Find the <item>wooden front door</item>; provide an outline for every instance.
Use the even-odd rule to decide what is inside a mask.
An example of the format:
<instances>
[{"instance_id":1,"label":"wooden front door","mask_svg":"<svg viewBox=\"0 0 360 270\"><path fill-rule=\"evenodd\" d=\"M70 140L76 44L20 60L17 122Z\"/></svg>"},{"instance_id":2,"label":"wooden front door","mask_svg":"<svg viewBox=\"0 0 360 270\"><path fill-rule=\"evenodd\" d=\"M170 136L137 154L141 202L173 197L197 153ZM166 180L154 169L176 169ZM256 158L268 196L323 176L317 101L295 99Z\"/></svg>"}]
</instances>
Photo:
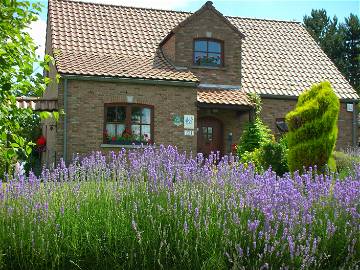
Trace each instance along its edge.
<instances>
[{"instance_id":1,"label":"wooden front door","mask_svg":"<svg viewBox=\"0 0 360 270\"><path fill-rule=\"evenodd\" d=\"M211 117L203 117L198 119L198 127L199 129L197 135L197 144L198 152L203 154L207 156L213 151L220 151L222 154L223 148L223 136L222 125L221 121L215 118Z\"/></svg>"}]
</instances>

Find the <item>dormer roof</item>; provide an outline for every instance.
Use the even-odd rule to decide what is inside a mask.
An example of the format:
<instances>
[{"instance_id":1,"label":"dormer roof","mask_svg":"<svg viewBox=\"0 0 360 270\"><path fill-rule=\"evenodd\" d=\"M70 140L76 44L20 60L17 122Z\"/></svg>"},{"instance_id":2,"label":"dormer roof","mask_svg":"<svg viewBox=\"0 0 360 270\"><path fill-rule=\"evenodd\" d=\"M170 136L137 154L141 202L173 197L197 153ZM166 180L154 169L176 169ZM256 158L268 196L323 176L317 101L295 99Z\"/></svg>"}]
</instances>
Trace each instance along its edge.
<instances>
[{"instance_id":1,"label":"dormer roof","mask_svg":"<svg viewBox=\"0 0 360 270\"><path fill-rule=\"evenodd\" d=\"M210 10L211 11L223 21L233 30L235 34L239 35L240 38L245 38L245 35L235 26L220 12L213 6L213 2L211 1L207 1L201 8L187 17L181 22L174 27L166 36L160 43L160 47L161 46L174 34L181 28L185 26L191 22L192 20L196 20L202 14L206 11Z\"/></svg>"}]
</instances>

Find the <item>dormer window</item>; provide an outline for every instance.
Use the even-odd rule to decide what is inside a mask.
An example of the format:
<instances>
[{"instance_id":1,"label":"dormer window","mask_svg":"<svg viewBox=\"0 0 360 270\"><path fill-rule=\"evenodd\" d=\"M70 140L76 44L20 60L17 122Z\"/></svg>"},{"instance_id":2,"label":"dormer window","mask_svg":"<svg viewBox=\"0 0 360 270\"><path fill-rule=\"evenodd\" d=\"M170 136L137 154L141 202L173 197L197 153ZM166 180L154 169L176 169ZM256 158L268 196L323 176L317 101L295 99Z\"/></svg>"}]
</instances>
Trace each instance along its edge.
<instances>
[{"instance_id":1,"label":"dormer window","mask_svg":"<svg viewBox=\"0 0 360 270\"><path fill-rule=\"evenodd\" d=\"M195 39L194 42L194 56L193 60L195 65L204 66L223 66L223 42L213 39Z\"/></svg>"}]
</instances>

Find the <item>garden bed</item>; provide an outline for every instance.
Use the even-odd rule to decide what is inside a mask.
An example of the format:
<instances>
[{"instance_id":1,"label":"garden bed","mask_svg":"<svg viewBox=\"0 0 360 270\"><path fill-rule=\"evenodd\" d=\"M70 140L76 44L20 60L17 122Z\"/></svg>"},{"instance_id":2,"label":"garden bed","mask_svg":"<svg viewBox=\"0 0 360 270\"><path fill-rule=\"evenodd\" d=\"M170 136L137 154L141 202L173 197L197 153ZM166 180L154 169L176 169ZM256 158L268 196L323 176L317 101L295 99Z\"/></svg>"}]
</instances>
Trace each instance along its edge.
<instances>
[{"instance_id":1,"label":"garden bed","mask_svg":"<svg viewBox=\"0 0 360 270\"><path fill-rule=\"evenodd\" d=\"M161 146L157 148L147 147L141 150L121 151L106 158L98 153L81 160L75 160L68 168L61 164L53 171L45 170L40 178L20 176L10 182L0 184L0 268L11 269L172 269L258 269L318 269L339 268L354 269L360 260L360 182L359 178L360 166L355 166L353 175L340 181L334 174L318 175L311 170L301 175L297 174L278 177L272 170L258 175L251 166L245 167L233 157L226 157L218 163L214 155L204 161L201 155L191 158L181 154L171 147L165 148Z\"/></svg>"}]
</instances>

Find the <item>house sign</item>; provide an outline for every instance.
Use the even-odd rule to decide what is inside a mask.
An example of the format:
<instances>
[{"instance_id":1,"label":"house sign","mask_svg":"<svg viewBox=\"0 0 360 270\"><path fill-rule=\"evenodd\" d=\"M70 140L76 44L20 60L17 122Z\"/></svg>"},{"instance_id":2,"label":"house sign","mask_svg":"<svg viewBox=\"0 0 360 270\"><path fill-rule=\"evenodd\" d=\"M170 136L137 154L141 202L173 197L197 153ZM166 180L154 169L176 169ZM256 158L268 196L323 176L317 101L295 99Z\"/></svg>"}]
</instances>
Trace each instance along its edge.
<instances>
[{"instance_id":1,"label":"house sign","mask_svg":"<svg viewBox=\"0 0 360 270\"><path fill-rule=\"evenodd\" d=\"M194 129L194 115L184 115L184 129Z\"/></svg>"},{"instance_id":2,"label":"house sign","mask_svg":"<svg viewBox=\"0 0 360 270\"><path fill-rule=\"evenodd\" d=\"M172 121L175 126L181 126L183 124L182 117L178 115L174 115L172 118Z\"/></svg>"}]
</instances>

